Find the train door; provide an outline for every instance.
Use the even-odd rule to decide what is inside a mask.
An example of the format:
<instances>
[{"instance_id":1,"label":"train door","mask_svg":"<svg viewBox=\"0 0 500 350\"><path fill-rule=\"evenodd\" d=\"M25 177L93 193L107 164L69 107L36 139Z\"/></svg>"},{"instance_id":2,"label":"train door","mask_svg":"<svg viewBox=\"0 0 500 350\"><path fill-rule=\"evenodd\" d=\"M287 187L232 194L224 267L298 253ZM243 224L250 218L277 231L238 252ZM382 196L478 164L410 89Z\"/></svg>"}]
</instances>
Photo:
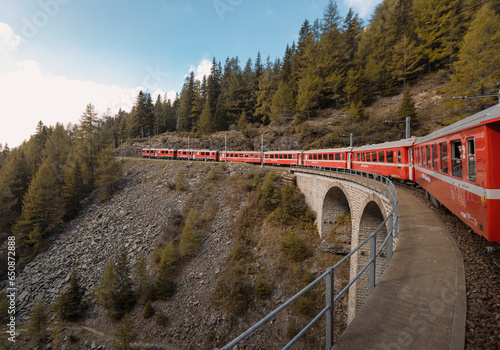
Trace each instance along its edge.
<instances>
[{"instance_id":1,"label":"train door","mask_svg":"<svg viewBox=\"0 0 500 350\"><path fill-rule=\"evenodd\" d=\"M414 148L410 147L408 149L408 157L409 175L409 180L412 181L414 180L414 176L413 171L414 173L413 160L413 149Z\"/></svg>"}]
</instances>

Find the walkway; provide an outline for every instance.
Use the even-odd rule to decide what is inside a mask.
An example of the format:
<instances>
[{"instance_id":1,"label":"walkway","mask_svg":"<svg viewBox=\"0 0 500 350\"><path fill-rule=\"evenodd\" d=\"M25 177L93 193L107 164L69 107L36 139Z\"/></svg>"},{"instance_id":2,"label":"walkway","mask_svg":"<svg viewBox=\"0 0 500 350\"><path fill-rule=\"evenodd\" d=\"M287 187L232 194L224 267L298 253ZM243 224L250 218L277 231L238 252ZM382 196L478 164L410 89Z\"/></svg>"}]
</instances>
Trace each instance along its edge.
<instances>
[{"instance_id":1,"label":"walkway","mask_svg":"<svg viewBox=\"0 0 500 350\"><path fill-rule=\"evenodd\" d=\"M462 256L450 234L433 212L426 206L404 189L398 186L400 236L397 248L389 265L380 281L362 308L333 348L334 350L355 349L393 350L400 349L464 349L465 337L466 304L465 287L465 274Z\"/></svg>"}]
</instances>

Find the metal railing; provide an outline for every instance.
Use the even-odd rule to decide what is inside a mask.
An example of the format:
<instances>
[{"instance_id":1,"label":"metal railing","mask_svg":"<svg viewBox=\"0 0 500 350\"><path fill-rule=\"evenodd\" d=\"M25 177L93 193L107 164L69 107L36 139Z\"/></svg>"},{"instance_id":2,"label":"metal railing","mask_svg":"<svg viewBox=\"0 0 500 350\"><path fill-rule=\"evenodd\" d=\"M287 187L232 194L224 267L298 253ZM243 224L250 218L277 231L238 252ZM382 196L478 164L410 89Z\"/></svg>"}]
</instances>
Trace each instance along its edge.
<instances>
[{"instance_id":1,"label":"metal railing","mask_svg":"<svg viewBox=\"0 0 500 350\"><path fill-rule=\"evenodd\" d=\"M369 294L376 287L376 261L385 246L388 245L388 260L392 259L393 249L393 239L398 237L398 205L397 192L395 186L387 177L348 169L330 169L318 168L314 169L297 166L291 169L295 172L302 172L351 181L369 188L387 197L391 204L392 210L380 225L366 239L332 267L328 268L323 274L276 309L263 318L239 336L225 346L220 350L226 350L230 349L252 334L259 328L272 319L283 310L324 279L326 283L326 306L286 345L281 349L289 349L320 319L324 316L326 317L326 337L325 349L329 349L335 344L334 333L334 304L341 298L366 270L369 269ZM357 275L334 297L334 273L336 269L369 242L370 244L370 259L360 270ZM376 246L376 235L387 223L388 233L378 250Z\"/></svg>"}]
</instances>

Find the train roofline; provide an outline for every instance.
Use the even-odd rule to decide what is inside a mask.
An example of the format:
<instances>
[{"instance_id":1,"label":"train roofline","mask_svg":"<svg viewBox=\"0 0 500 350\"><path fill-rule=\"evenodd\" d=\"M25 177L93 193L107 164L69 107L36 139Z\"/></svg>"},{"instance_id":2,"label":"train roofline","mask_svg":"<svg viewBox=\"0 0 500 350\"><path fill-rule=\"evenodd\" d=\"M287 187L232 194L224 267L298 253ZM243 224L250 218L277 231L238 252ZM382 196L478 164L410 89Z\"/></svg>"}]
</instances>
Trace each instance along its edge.
<instances>
[{"instance_id":1,"label":"train roofline","mask_svg":"<svg viewBox=\"0 0 500 350\"><path fill-rule=\"evenodd\" d=\"M450 125L442 128L434 132L422 137L418 137L415 144L419 144L438 138L461 131L465 130L482 125L486 125L491 123L500 121L500 103L491 107L465 118Z\"/></svg>"},{"instance_id":2,"label":"train roofline","mask_svg":"<svg viewBox=\"0 0 500 350\"><path fill-rule=\"evenodd\" d=\"M405 147L412 147L416 140L415 136L411 138L397 141L384 142L384 143L368 145L364 146L356 147L351 150L354 152L358 151L375 150L388 149L392 148Z\"/></svg>"}]
</instances>

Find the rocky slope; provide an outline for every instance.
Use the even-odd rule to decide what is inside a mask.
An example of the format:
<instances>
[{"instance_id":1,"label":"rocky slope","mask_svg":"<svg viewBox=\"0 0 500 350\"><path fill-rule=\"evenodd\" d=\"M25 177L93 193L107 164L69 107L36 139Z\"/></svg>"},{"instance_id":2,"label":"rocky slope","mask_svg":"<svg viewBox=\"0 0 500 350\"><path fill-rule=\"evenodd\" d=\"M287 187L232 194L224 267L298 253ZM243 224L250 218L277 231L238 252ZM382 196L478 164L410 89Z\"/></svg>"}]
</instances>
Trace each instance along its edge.
<instances>
[{"instance_id":1,"label":"rocky slope","mask_svg":"<svg viewBox=\"0 0 500 350\"><path fill-rule=\"evenodd\" d=\"M126 173L117 191L109 201L101 203L91 198L75 219L65 225L60 235L52 240L47 251L37 256L18 276L18 321L26 321L35 302L40 299L50 304L67 286L72 269L77 269L85 290L85 297L91 306L83 320L75 324L61 323L53 316L51 327L53 335L59 334L59 348L110 348L118 323L105 316L103 310L94 303L92 295L110 259L125 250L134 266L139 253L147 257L149 271L153 276L157 269L151 258L152 252L164 234L171 213L186 210L193 206L208 205L217 209L207 228L202 234L202 242L194 258L184 263L182 271L176 279L177 291L170 300L153 302L154 311L164 313L169 318L166 326L142 317L145 306L137 305L130 315L139 334L137 344L144 348L175 349L211 349L225 344L286 300L300 289L301 285L282 273L284 264L288 265L285 258L276 259L275 253L266 249L269 240L281 248L279 237L270 237L265 228L259 243L258 259L247 267L247 273L254 275L264 272L273 278L273 291L270 298L255 302L241 315L235 315L214 304L212 296L218 281L227 268L225 260L233 247L234 221L248 202L248 194L237 181L233 183L226 180L242 178L256 171L270 171L255 166L240 164L227 165L171 161L128 161ZM303 316L297 314L297 309L290 309L273 320L273 325L259 332L244 348L272 348L273 344L285 344L298 325L305 325ZM320 275L326 266L332 265L334 255L319 251L319 238L311 238L311 248L320 258L315 257L308 262L307 274ZM302 341L297 348L309 348L324 336L323 324L313 331L316 336ZM219 173L219 181L207 181L214 167ZM175 190L175 183L183 180L184 190ZM274 273L272 266L277 260L281 266ZM338 309L340 316L345 310L340 303Z\"/></svg>"}]
</instances>

